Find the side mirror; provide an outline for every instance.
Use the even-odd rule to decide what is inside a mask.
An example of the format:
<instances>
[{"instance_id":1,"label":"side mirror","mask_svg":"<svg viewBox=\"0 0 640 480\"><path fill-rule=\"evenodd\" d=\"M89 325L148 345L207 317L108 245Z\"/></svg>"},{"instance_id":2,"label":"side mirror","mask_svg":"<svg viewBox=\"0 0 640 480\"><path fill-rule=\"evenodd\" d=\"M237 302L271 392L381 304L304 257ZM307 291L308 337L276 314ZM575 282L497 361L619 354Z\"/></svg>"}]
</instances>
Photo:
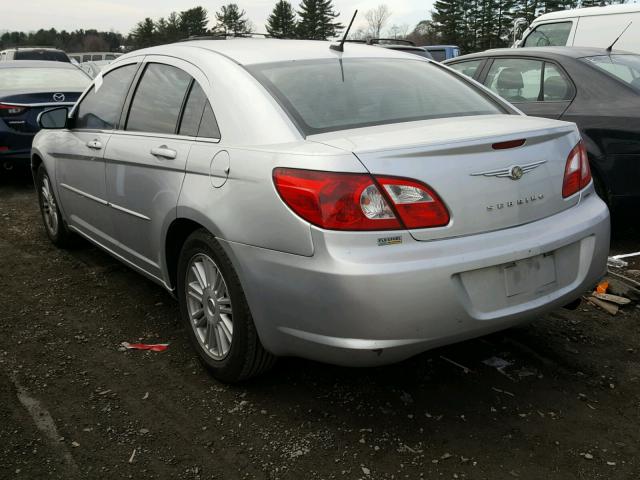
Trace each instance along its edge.
<instances>
[{"instance_id":1,"label":"side mirror","mask_svg":"<svg viewBox=\"0 0 640 480\"><path fill-rule=\"evenodd\" d=\"M37 119L38 125L43 129L63 129L67 127L69 111L68 107L58 107L47 110L40 113Z\"/></svg>"}]
</instances>

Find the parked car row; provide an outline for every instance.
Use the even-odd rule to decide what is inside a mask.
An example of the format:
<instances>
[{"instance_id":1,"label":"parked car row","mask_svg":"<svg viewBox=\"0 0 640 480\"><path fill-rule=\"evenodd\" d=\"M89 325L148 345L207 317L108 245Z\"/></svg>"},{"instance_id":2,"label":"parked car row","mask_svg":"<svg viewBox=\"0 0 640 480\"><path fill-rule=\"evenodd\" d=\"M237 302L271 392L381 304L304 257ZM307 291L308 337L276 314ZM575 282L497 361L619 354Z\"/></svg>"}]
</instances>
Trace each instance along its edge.
<instances>
[{"instance_id":1,"label":"parked car row","mask_svg":"<svg viewBox=\"0 0 640 480\"><path fill-rule=\"evenodd\" d=\"M32 139L39 129L37 121L38 115L46 109L57 106L73 106L82 93L91 82L91 78L81 70L68 62L53 61L21 60L0 62L0 164L5 169L11 169L17 164L27 165L31 157L31 149Z\"/></svg>"},{"instance_id":2,"label":"parked car row","mask_svg":"<svg viewBox=\"0 0 640 480\"><path fill-rule=\"evenodd\" d=\"M562 47L502 49L462 56L445 62L450 67L474 79L515 106L528 115L564 120L576 123L584 141L598 194L612 206L623 201L640 199L640 55L622 51L597 48Z\"/></svg>"},{"instance_id":3,"label":"parked car row","mask_svg":"<svg viewBox=\"0 0 640 480\"><path fill-rule=\"evenodd\" d=\"M202 38L138 51L110 60L97 51L89 62L11 60L0 63L0 161L30 161L46 232L54 244L64 248L80 235L176 295L181 317L198 356L219 380L237 382L267 370L277 356L293 355L344 365L377 365L401 360L430 348L526 322L554 308L574 303L605 272L609 238L608 205L640 197L640 121L640 55L615 48L560 47L501 49L461 56L456 45L419 46L394 39L368 39L330 48L326 42L262 39L211 40ZM11 57L42 53L16 49Z\"/></svg>"},{"instance_id":4,"label":"parked car row","mask_svg":"<svg viewBox=\"0 0 640 480\"><path fill-rule=\"evenodd\" d=\"M178 297L181 318L199 358L221 381L236 382L266 371L277 356L293 355L342 365L365 366L395 362L432 348L530 321L555 308L572 304L605 273L609 242L609 212L595 192L586 148L576 125L555 119L526 116L506 99L522 104L528 99L564 103L554 114L559 119L580 94L560 57L536 59L538 67L494 64L503 58L464 58L475 63L457 68L475 79L419 55L354 43L329 48L328 42L238 39L189 41L128 53L107 66L75 104L40 113L41 132L34 138L31 159L45 230L53 243L64 248L77 236L84 237ZM611 78L588 61L584 66L590 74ZM529 84L536 75L540 82L537 94Z\"/></svg>"}]
</instances>

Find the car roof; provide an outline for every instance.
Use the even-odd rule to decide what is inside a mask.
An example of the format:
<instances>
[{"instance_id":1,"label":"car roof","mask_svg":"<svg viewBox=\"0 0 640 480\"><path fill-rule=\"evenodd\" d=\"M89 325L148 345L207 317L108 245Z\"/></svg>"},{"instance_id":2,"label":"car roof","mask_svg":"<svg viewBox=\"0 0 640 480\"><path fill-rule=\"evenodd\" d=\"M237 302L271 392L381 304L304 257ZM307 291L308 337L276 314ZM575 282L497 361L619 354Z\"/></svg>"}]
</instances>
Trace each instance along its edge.
<instances>
[{"instance_id":1,"label":"car roof","mask_svg":"<svg viewBox=\"0 0 640 480\"><path fill-rule=\"evenodd\" d=\"M459 48L459 46L455 45L443 45L439 44L437 45L422 45L422 48L428 49L431 48Z\"/></svg>"},{"instance_id":2,"label":"car roof","mask_svg":"<svg viewBox=\"0 0 640 480\"><path fill-rule=\"evenodd\" d=\"M135 51L118 58L118 63L131 56L147 54L156 54L169 55L173 53L179 55L186 48L215 52L224 56L241 65L281 62L285 61L342 58L405 58L412 54L395 51L389 48L373 48L369 45L350 42L344 44L344 53L329 49L332 42L324 41L272 39L235 38L224 40L194 40L159 46Z\"/></svg>"},{"instance_id":3,"label":"car roof","mask_svg":"<svg viewBox=\"0 0 640 480\"><path fill-rule=\"evenodd\" d=\"M0 68L48 68L79 69L74 65L68 62L54 61L27 60L13 60L7 61L0 62Z\"/></svg>"},{"instance_id":4,"label":"car roof","mask_svg":"<svg viewBox=\"0 0 640 480\"><path fill-rule=\"evenodd\" d=\"M464 55L448 60L443 63L450 63L477 58L483 58L495 56L523 56L540 57L560 60L564 58L571 58L575 59L584 57L615 54L632 54L634 53L621 50L615 50L608 52L605 48L583 47L549 46L551 47L535 47L494 49L476 53Z\"/></svg>"},{"instance_id":5,"label":"car roof","mask_svg":"<svg viewBox=\"0 0 640 480\"><path fill-rule=\"evenodd\" d=\"M640 12L640 5L634 4L627 5L613 5L592 7L569 10L562 10L541 15L532 22L536 24L547 20L561 19L577 17L623 13Z\"/></svg>"}]
</instances>

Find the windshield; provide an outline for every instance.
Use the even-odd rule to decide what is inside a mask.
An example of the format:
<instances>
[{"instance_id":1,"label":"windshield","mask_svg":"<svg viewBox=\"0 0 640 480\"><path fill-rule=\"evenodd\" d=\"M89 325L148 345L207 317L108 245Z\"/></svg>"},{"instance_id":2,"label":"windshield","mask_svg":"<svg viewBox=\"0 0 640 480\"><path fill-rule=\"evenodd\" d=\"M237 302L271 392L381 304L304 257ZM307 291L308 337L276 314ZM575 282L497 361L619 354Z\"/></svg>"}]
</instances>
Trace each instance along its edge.
<instances>
[{"instance_id":1,"label":"windshield","mask_svg":"<svg viewBox=\"0 0 640 480\"><path fill-rule=\"evenodd\" d=\"M612 55L606 55L587 57L581 59L632 87L640 91L640 56L636 55L626 55L614 54Z\"/></svg>"},{"instance_id":2,"label":"windshield","mask_svg":"<svg viewBox=\"0 0 640 480\"><path fill-rule=\"evenodd\" d=\"M250 66L249 70L275 97L302 131L307 135L331 131L377 125L446 117L497 114L505 112L487 96L453 74L431 63L420 60L400 59L328 59L324 60L294 61Z\"/></svg>"},{"instance_id":3,"label":"windshield","mask_svg":"<svg viewBox=\"0 0 640 480\"><path fill-rule=\"evenodd\" d=\"M85 74L79 70L74 68L0 68L0 90L24 90L41 89L45 91L57 90L66 91L73 91L84 90L90 82L90 78Z\"/></svg>"},{"instance_id":4,"label":"windshield","mask_svg":"<svg viewBox=\"0 0 640 480\"><path fill-rule=\"evenodd\" d=\"M52 61L69 62L70 60L64 52L55 50L20 50L15 53L14 60L35 60Z\"/></svg>"}]
</instances>

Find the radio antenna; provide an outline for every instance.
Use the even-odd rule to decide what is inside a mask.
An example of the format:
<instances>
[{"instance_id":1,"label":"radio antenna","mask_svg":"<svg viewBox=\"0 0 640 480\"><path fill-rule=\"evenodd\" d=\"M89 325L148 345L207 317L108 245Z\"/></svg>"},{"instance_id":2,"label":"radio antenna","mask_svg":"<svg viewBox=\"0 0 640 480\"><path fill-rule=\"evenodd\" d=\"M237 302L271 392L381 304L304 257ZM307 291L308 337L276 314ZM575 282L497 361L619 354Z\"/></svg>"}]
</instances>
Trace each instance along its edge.
<instances>
[{"instance_id":1,"label":"radio antenna","mask_svg":"<svg viewBox=\"0 0 640 480\"><path fill-rule=\"evenodd\" d=\"M350 30L358 12L356 9L351 20L346 30L342 39L339 44L332 44L330 47L331 50L339 51L340 52L344 52L344 44L346 40Z\"/></svg>"}]
</instances>

